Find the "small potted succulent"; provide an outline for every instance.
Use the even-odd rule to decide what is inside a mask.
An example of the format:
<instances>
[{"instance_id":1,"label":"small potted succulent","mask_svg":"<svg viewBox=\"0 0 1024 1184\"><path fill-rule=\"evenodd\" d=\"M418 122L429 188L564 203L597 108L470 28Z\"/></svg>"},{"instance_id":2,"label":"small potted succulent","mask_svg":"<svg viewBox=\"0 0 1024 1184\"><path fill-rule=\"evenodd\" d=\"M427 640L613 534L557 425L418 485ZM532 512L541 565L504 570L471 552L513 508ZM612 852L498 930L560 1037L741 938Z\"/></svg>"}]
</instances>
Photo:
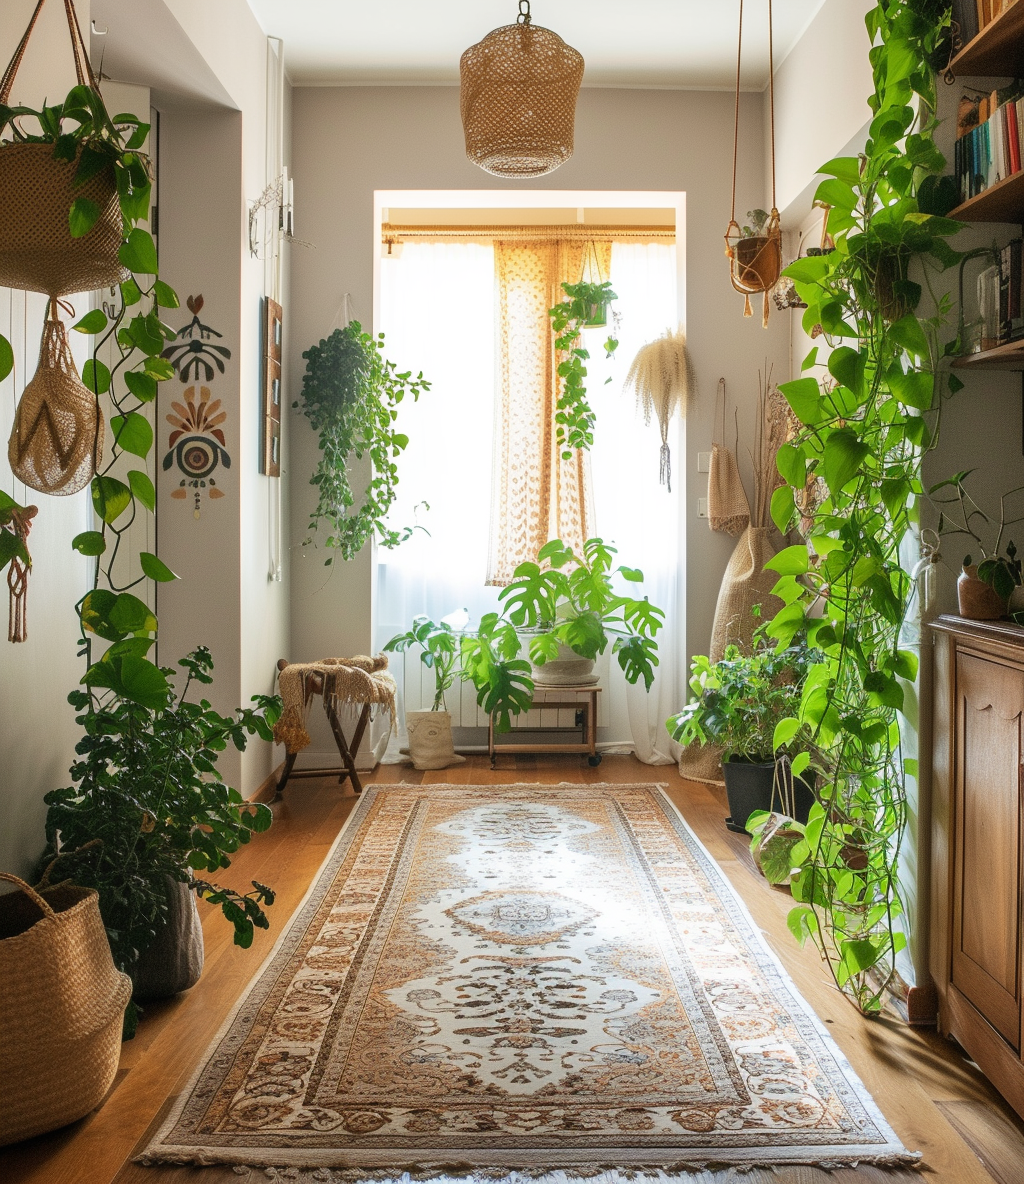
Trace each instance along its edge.
<instances>
[{"instance_id":1,"label":"small potted succulent","mask_svg":"<svg viewBox=\"0 0 1024 1184\"><path fill-rule=\"evenodd\" d=\"M441 769L465 762L465 758L454 752L451 713L446 709L445 696L460 675L458 668L460 632L468 622L468 613L464 609L437 622L425 615L415 617L411 629L392 638L383 648L389 652L403 652L413 647L420 647L420 659L425 667L433 671L435 679L435 694L431 710L406 711L405 716L409 742L409 754L417 770Z\"/></svg>"},{"instance_id":2,"label":"small potted succulent","mask_svg":"<svg viewBox=\"0 0 1024 1184\"><path fill-rule=\"evenodd\" d=\"M692 660L690 686L696 697L666 724L674 740L684 744L712 745L723 749L723 770L730 811L728 829L745 834L750 814L771 810L776 777L776 757L780 754L795 756L801 744L799 732L784 745L776 745L776 727L781 721L798 716L803 684L814 657L806 642L798 639L780 651L760 627L755 634L749 655L735 646L728 646L722 659L714 663L701 654ZM798 821L805 822L815 798L810 773L795 779L794 792Z\"/></svg>"}]
</instances>

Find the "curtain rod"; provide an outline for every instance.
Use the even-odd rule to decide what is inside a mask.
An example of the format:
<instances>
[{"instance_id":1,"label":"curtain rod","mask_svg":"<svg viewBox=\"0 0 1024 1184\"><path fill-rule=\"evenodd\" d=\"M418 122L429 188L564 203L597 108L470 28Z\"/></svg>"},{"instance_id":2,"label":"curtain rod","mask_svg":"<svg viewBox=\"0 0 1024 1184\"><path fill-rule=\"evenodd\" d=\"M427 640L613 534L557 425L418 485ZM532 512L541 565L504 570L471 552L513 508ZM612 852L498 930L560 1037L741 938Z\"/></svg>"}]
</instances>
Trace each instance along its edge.
<instances>
[{"instance_id":1,"label":"curtain rod","mask_svg":"<svg viewBox=\"0 0 1024 1184\"><path fill-rule=\"evenodd\" d=\"M638 240L675 242L676 230L674 226L607 226L570 224L566 225L515 226L499 225L460 226L454 225L401 225L386 223L382 225L382 241L431 240L538 241L562 240L609 241Z\"/></svg>"}]
</instances>

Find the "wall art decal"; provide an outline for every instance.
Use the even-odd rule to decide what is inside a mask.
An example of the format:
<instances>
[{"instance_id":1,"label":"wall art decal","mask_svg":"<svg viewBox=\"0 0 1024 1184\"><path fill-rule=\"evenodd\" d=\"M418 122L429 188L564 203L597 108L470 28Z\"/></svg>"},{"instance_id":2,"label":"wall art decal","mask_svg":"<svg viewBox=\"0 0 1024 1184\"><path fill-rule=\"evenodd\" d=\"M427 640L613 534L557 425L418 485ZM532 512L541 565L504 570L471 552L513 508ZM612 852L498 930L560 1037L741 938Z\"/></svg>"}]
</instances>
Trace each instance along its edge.
<instances>
[{"instance_id":1,"label":"wall art decal","mask_svg":"<svg viewBox=\"0 0 1024 1184\"><path fill-rule=\"evenodd\" d=\"M221 399L211 400L210 388L202 385L197 392L193 385L185 391L185 403L172 401L173 413L166 416L173 428L168 441L169 450L163 459L163 469L168 472L174 465L182 475L178 488L171 490L171 498L186 499L191 487L194 500L194 518L199 519L203 490L213 500L226 495L217 485L214 474L219 467L230 468L231 459L226 447L225 435L220 425L226 421L227 413L221 409Z\"/></svg>"},{"instance_id":2,"label":"wall art decal","mask_svg":"<svg viewBox=\"0 0 1024 1184\"><path fill-rule=\"evenodd\" d=\"M280 304L268 297L263 300L262 317L261 451L260 456L260 472L271 477L281 477L280 456L282 381L283 313Z\"/></svg>"},{"instance_id":3,"label":"wall art decal","mask_svg":"<svg viewBox=\"0 0 1024 1184\"><path fill-rule=\"evenodd\" d=\"M222 334L201 322L199 316L204 304L204 299L201 295L189 296L186 303L193 316L192 321L179 331L175 342L164 350L162 356L170 361L183 383L191 381L213 381L216 372L225 373L225 362L231 358L231 350L214 342L213 338L222 338Z\"/></svg>"}]
</instances>

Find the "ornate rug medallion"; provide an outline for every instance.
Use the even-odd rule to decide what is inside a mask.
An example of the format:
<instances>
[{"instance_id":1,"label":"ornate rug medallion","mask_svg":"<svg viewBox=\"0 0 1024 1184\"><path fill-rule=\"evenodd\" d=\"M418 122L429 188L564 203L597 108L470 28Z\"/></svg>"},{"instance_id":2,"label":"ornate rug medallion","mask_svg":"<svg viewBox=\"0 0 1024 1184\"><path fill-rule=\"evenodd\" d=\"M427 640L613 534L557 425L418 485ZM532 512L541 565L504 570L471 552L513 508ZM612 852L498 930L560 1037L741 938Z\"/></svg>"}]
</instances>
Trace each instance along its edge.
<instances>
[{"instance_id":1,"label":"ornate rug medallion","mask_svg":"<svg viewBox=\"0 0 1024 1184\"><path fill-rule=\"evenodd\" d=\"M724 877L662 791L655 786L558 785L368 787L311 889L142 1160L365 1169L365 1174L411 1170L665 1168L742 1164L913 1163L828 1035L788 980Z\"/></svg>"}]
</instances>

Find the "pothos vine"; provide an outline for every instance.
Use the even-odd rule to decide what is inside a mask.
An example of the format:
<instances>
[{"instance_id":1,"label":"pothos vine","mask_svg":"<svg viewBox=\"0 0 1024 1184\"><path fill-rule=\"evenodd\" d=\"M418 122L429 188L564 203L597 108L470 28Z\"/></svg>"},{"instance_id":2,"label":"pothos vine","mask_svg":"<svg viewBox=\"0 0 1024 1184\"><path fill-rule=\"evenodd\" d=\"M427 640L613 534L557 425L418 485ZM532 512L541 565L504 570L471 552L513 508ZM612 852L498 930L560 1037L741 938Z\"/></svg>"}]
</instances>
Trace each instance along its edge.
<instances>
[{"instance_id":1,"label":"pothos vine","mask_svg":"<svg viewBox=\"0 0 1024 1184\"><path fill-rule=\"evenodd\" d=\"M408 437L395 430L399 404L409 395L415 400L431 387L420 372L414 379L410 371L398 372L396 364L383 358L384 333L373 338L354 320L302 354L307 364L302 390L302 409L319 436L321 455L310 483L318 488L318 503L310 515L309 532L303 545L312 545L312 534L323 521L329 530L323 546L339 552L344 560L351 560L375 533L382 546L392 549L410 537L414 527L394 529L384 521L397 495L398 469L395 461L408 445ZM361 503L357 507L349 470L349 457L370 459L371 477ZM331 565L334 557L328 554L324 564Z\"/></svg>"},{"instance_id":2,"label":"pothos vine","mask_svg":"<svg viewBox=\"0 0 1024 1184\"><path fill-rule=\"evenodd\" d=\"M902 739L903 682L916 678L917 658L899 643L914 583L901 562L901 543L919 517L922 457L934 442L941 399L962 386L942 362L957 346L939 342L952 302L930 290L933 274L955 265L961 256L945 241L961 227L945 216L956 203L935 139L935 68L948 58L950 6L942 0L881 0L866 16L874 83L870 135L861 157L830 160L815 199L831 207L828 227L836 242L833 253L798 260L785 271L806 303L805 328L820 326L832 348L825 382L806 376L780 386L802 428L779 452L778 467L787 483L775 493L771 512L780 530L789 530L809 481L824 495L803 544L787 548L769 565L781 576L775 591L786 603L769 628L782 647L802 631L822 657L809 671L798 715L777 725L776 748L802 733L830 753L827 781L792 856L794 900L788 923L797 940L816 942L839 985L867 1014L879 1011L906 939L898 921L903 910L897 877L898 854L907 824L906 776L916 776L916 762L904 757ZM925 284L935 312L917 316ZM793 763L797 774L809 763L806 754ZM804 362L805 371L816 363L816 347Z\"/></svg>"},{"instance_id":3,"label":"pothos vine","mask_svg":"<svg viewBox=\"0 0 1024 1184\"><path fill-rule=\"evenodd\" d=\"M590 357L589 351L581 345L582 331L599 306L608 304L616 298L609 282L595 283L582 281L576 284L563 283L562 288L568 298L549 309L556 349L566 354L556 370L562 382L555 415L557 444L562 448L561 459L570 460L574 450L588 450L592 445L596 416L586 396L585 380L587 373L585 363ZM605 341L606 356L610 357L619 344L613 336Z\"/></svg>"}]
</instances>

